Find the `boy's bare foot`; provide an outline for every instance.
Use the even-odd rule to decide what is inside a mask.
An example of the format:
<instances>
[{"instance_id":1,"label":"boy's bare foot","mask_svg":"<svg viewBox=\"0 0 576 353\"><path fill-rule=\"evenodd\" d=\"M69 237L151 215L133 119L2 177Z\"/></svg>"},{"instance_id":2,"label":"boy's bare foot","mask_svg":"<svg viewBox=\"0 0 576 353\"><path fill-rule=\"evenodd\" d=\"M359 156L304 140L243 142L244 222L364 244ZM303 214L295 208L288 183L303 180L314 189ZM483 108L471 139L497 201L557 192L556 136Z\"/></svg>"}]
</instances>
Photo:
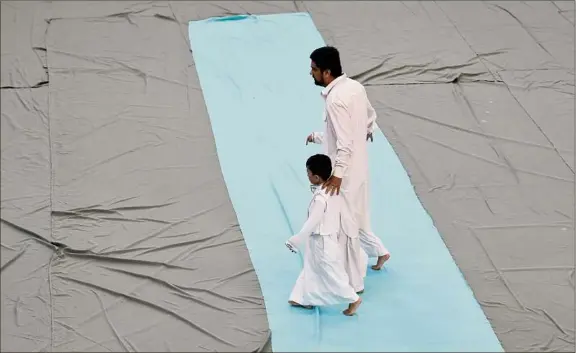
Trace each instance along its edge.
<instances>
[{"instance_id":1,"label":"boy's bare foot","mask_svg":"<svg viewBox=\"0 0 576 353\"><path fill-rule=\"evenodd\" d=\"M313 309L313 306L309 305L302 305L298 303L293 301L289 301L289 304L295 307L298 307L306 309Z\"/></svg>"},{"instance_id":2,"label":"boy's bare foot","mask_svg":"<svg viewBox=\"0 0 576 353\"><path fill-rule=\"evenodd\" d=\"M349 316L353 316L362 302L362 300L360 297L356 302L349 304L349 308L343 311L344 315Z\"/></svg>"},{"instance_id":3,"label":"boy's bare foot","mask_svg":"<svg viewBox=\"0 0 576 353\"><path fill-rule=\"evenodd\" d=\"M390 254L385 254L387 255L379 256L377 260L377 264L372 266L371 268L374 270L378 271L379 270L383 267L384 263L390 259Z\"/></svg>"}]
</instances>

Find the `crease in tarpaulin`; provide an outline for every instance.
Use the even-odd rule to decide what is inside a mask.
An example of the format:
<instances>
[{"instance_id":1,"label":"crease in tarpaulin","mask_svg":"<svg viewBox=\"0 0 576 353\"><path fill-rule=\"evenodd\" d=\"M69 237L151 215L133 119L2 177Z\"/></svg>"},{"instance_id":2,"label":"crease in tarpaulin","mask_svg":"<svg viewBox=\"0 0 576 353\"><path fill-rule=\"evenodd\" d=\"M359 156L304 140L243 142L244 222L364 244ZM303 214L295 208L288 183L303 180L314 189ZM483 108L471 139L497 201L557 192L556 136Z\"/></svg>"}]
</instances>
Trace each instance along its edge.
<instances>
[{"instance_id":1,"label":"crease in tarpaulin","mask_svg":"<svg viewBox=\"0 0 576 353\"><path fill-rule=\"evenodd\" d=\"M266 335L264 339L260 345L257 349L252 351L253 352L264 352L269 344L271 343L272 335L272 333L270 329L268 329Z\"/></svg>"},{"instance_id":2,"label":"crease in tarpaulin","mask_svg":"<svg viewBox=\"0 0 576 353\"><path fill-rule=\"evenodd\" d=\"M571 172L573 174L575 173L574 169L570 166L569 162L565 160L560 152L562 151L558 149L552 140L540 125L533 117L528 111L521 103L517 96L513 93L511 89L505 81L504 84L510 94L522 109L524 112L540 132L544 136L548 142L556 152L558 156L563 162L565 165Z\"/></svg>"},{"instance_id":3,"label":"crease in tarpaulin","mask_svg":"<svg viewBox=\"0 0 576 353\"><path fill-rule=\"evenodd\" d=\"M138 303L169 315L174 318L199 331L219 342L231 347L235 347L234 344L212 332L202 327L198 324L188 319L181 314L142 298L140 298L131 291L127 293L124 293L113 290L97 284L91 283L87 281L74 278L67 276L63 276L58 273L53 276L85 286L91 289L97 289L110 294ZM103 312L105 312L107 308L103 308Z\"/></svg>"},{"instance_id":4,"label":"crease in tarpaulin","mask_svg":"<svg viewBox=\"0 0 576 353\"><path fill-rule=\"evenodd\" d=\"M386 104L382 104L387 108L393 111L418 119L450 129L457 131L468 133L474 135L481 136L489 138L506 142L519 144L534 147L550 150L554 150L554 147L510 138L495 135L478 131L476 131L466 128L435 120L432 118L423 115L419 115L406 110L400 109L390 105ZM566 152L572 152L571 150Z\"/></svg>"},{"instance_id":5,"label":"crease in tarpaulin","mask_svg":"<svg viewBox=\"0 0 576 353\"><path fill-rule=\"evenodd\" d=\"M151 248L126 249L111 251L97 253L89 249L77 249L71 248L67 245L56 241L51 241L39 234L16 224L3 218L0 221L5 224L28 235L33 239L51 248L59 254L62 255L67 255L71 257L82 257L122 263L146 265L151 266L163 266L167 268L189 270L194 271L198 268L175 265L173 265L168 262L162 262L124 258L109 256L111 254L124 253L132 251L140 251L149 249Z\"/></svg>"},{"instance_id":6,"label":"crease in tarpaulin","mask_svg":"<svg viewBox=\"0 0 576 353\"><path fill-rule=\"evenodd\" d=\"M155 79L160 81L174 84L189 88L196 89L198 88L192 87L186 82L180 82L148 73L137 67L134 67L119 60L113 57L101 56L86 54L80 54L63 50L53 49L49 49L50 53L58 54L68 56L96 64L104 65L108 67L108 69L104 69L84 67L50 68L50 70L53 74L72 73L80 72L85 73L95 72L94 73L117 72L127 72L142 79L146 88L148 85L148 79ZM48 81L41 82L31 88L40 87L44 85L48 85ZM156 57L152 57L150 59L161 60L161 58Z\"/></svg>"},{"instance_id":7,"label":"crease in tarpaulin","mask_svg":"<svg viewBox=\"0 0 576 353\"><path fill-rule=\"evenodd\" d=\"M535 315L537 318L542 320L542 322L554 327L561 333L565 336L564 339L574 339L573 335L574 331L573 329L563 327L545 310L536 308L526 307L527 306L516 307L512 305L504 303L500 301L492 300L494 301L481 301L480 304L484 307L499 308L503 308L512 312L523 314L529 316Z\"/></svg>"},{"instance_id":8,"label":"crease in tarpaulin","mask_svg":"<svg viewBox=\"0 0 576 353\"><path fill-rule=\"evenodd\" d=\"M554 57L544 46L534 35L522 21L515 15L509 10L500 5L496 4L488 3L488 5L495 7L505 12L506 13L516 21L520 26L538 46L552 58L555 59Z\"/></svg>"},{"instance_id":9,"label":"crease in tarpaulin","mask_svg":"<svg viewBox=\"0 0 576 353\"><path fill-rule=\"evenodd\" d=\"M120 273L126 275L131 276L150 281L172 290L176 292L176 295L180 296L184 298L188 299L197 304L205 306L215 310L228 313L233 314L233 312L227 309L215 306L202 300L199 298L188 293L180 286L176 284L151 276L134 272L103 266L105 268L113 272Z\"/></svg>"},{"instance_id":10,"label":"crease in tarpaulin","mask_svg":"<svg viewBox=\"0 0 576 353\"><path fill-rule=\"evenodd\" d=\"M114 293L119 295L124 298L130 299L137 302L141 304L146 304L157 310L163 309L156 304L150 301L143 299L136 295L131 295L135 289L129 292L130 293L120 292L92 283L74 279L68 277L67 280L74 281L81 283L90 287L102 290L106 292L114 294ZM103 313L106 315L107 308L102 308L96 315ZM180 294L172 292L169 294L178 295ZM171 310L169 311L176 315L178 314ZM138 331L146 330L148 328L143 328ZM128 334L129 336L135 332ZM91 318L95 317L93 314ZM169 300L167 303L170 304Z\"/></svg>"}]
</instances>

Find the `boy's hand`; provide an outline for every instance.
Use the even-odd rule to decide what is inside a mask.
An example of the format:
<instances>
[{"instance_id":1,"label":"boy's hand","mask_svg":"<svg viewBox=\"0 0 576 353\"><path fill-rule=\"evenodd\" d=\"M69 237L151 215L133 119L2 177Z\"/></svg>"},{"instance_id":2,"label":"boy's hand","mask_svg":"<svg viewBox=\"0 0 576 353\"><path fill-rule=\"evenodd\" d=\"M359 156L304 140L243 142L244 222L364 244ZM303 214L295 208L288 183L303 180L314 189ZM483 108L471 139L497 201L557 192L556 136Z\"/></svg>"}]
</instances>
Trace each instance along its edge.
<instances>
[{"instance_id":1,"label":"boy's hand","mask_svg":"<svg viewBox=\"0 0 576 353\"><path fill-rule=\"evenodd\" d=\"M341 187L342 179L334 176L332 176L322 185L322 189L326 189L326 193L330 193L331 197L335 192L338 196L339 195L340 187Z\"/></svg>"}]
</instances>

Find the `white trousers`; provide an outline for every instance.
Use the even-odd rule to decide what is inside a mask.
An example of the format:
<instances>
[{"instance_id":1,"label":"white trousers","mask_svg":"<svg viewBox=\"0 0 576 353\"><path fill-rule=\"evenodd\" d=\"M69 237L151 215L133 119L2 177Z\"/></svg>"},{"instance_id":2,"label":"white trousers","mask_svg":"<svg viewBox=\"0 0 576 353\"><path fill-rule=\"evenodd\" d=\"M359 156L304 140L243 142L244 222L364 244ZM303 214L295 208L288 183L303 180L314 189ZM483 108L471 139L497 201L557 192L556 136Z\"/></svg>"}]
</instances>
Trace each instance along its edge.
<instances>
[{"instance_id":1,"label":"white trousers","mask_svg":"<svg viewBox=\"0 0 576 353\"><path fill-rule=\"evenodd\" d=\"M388 250L384 245L381 239L372 232L370 217L369 192L368 182L364 181L360 186L352 188L341 189L348 211L354 213L354 218L350 217L343 217L343 219L350 224L344 226L347 234L352 235L357 231L361 247L369 257L377 257L389 254Z\"/></svg>"},{"instance_id":2,"label":"white trousers","mask_svg":"<svg viewBox=\"0 0 576 353\"><path fill-rule=\"evenodd\" d=\"M356 292L360 292L364 290L364 279L367 273L368 257L363 249L359 238L351 238L343 234L339 234L338 241L340 246L344 267L348 276L349 282Z\"/></svg>"}]
</instances>

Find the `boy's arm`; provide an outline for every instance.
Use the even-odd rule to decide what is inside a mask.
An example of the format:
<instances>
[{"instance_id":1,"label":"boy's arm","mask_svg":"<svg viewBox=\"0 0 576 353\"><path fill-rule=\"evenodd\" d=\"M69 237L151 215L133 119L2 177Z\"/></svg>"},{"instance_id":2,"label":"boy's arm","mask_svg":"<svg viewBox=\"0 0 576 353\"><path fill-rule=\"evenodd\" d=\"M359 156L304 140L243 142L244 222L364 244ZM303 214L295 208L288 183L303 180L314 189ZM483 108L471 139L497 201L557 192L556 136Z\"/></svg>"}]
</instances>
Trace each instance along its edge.
<instances>
[{"instance_id":1,"label":"boy's arm","mask_svg":"<svg viewBox=\"0 0 576 353\"><path fill-rule=\"evenodd\" d=\"M326 202L324 199L316 197L313 201L309 213L308 218L304 224L302 228L294 237L310 236L316 228L320 223L323 215L326 209Z\"/></svg>"}]
</instances>

